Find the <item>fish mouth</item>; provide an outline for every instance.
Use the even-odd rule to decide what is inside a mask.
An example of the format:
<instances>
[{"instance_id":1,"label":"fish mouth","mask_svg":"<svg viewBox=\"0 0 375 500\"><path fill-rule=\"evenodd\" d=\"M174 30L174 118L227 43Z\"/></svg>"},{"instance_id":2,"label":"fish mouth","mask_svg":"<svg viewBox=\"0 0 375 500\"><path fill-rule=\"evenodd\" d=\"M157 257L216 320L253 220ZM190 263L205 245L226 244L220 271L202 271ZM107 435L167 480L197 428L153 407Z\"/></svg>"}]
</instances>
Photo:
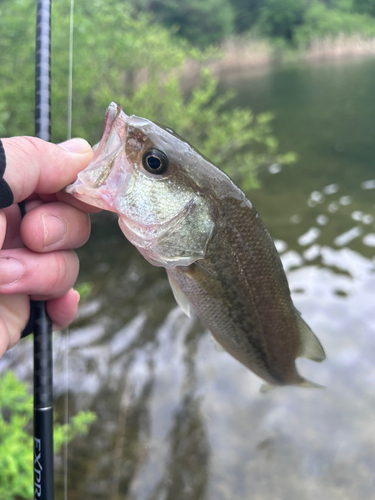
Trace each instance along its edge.
<instances>
[{"instance_id":1,"label":"fish mouth","mask_svg":"<svg viewBox=\"0 0 375 500\"><path fill-rule=\"evenodd\" d=\"M65 191L80 200L90 205L110 211L117 212L112 202L116 197L129 176L130 169L125 159L120 162L115 161L123 149L126 139L129 116L125 114L120 105L113 101L106 110L104 130L102 138L95 151L93 158L88 167L78 174L77 180L72 184L66 187Z\"/></svg>"},{"instance_id":2,"label":"fish mouth","mask_svg":"<svg viewBox=\"0 0 375 500\"><path fill-rule=\"evenodd\" d=\"M166 267L173 267L177 265L188 265L197 259L196 255L176 257L169 256L159 262L152 255L155 249L159 251L160 246L168 235L178 239L175 235L197 205L198 195L192 195L184 205L180 205L178 211L174 211L161 219L155 218L151 219L135 217L133 211L121 205L134 188L135 171L139 173L139 169L126 154L126 143L130 138L127 133L135 126L140 128L152 122L138 117L126 115L118 103L112 102L108 108L106 113L104 129L102 138L95 151L92 161L84 170L79 173L76 181L64 190L68 193L88 204L117 214L119 218L119 224L126 238L152 263ZM141 176L148 178L143 172ZM135 199L139 198L136 192Z\"/></svg>"}]
</instances>

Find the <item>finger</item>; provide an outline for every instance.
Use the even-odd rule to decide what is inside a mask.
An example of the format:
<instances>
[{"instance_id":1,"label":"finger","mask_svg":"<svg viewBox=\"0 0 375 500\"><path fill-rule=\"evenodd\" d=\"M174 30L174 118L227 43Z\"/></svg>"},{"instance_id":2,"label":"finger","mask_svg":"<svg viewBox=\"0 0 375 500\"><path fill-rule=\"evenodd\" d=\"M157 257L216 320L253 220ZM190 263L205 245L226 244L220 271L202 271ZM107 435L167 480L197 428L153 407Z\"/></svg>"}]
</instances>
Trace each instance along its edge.
<instances>
[{"instance_id":1,"label":"finger","mask_svg":"<svg viewBox=\"0 0 375 500\"><path fill-rule=\"evenodd\" d=\"M85 244L89 237L90 233L90 219L88 214L69 205L59 202L54 203L49 203L38 206L26 214L22 221L21 228L21 233L22 239L28 248L36 252L47 252L57 250L77 248Z\"/></svg>"},{"instance_id":2,"label":"finger","mask_svg":"<svg viewBox=\"0 0 375 500\"><path fill-rule=\"evenodd\" d=\"M33 137L15 137L2 140L6 155L7 166L4 176L13 193L15 203L22 201L35 192L45 194L55 193L61 190L76 179L78 173L87 166L93 155L92 149L84 139L73 139L59 146Z\"/></svg>"},{"instance_id":3,"label":"finger","mask_svg":"<svg viewBox=\"0 0 375 500\"><path fill-rule=\"evenodd\" d=\"M74 252L65 250L45 253L45 254L33 252L25 247L24 249L20 249L0 250L0 295L7 294L24 294L29 295L35 300L45 300L58 297L64 295L74 284L78 276L79 266L78 258Z\"/></svg>"},{"instance_id":4,"label":"finger","mask_svg":"<svg viewBox=\"0 0 375 500\"><path fill-rule=\"evenodd\" d=\"M21 215L19 207L16 205L12 205L4 209L4 213L7 221L6 226L6 231L4 240L2 246L0 244L0 248L20 248L24 247L20 234Z\"/></svg>"},{"instance_id":5,"label":"finger","mask_svg":"<svg viewBox=\"0 0 375 500\"><path fill-rule=\"evenodd\" d=\"M0 248L2 248L4 241L6 233L6 226L7 228L6 222L6 218L4 210L0 210Z\"/></svg>"},{"instance_id":6,"label":"finger","mask_svg":"<svg viewBox=\"0 0 375 500\"><path fill-rule=\"evenodd\" d=\"M8 348L9 344L9 337L10 337L8 329L6 324L3 318L1 316L0 319L0 358L1 358Z\"/></svg>"},{"instance_id":7,"label":"finger","mask_svg":"<svg viewBox=\"0 0 375 500\"><path fill-rule=\"evenodd\" d=\"M26 212L34 208L39 205L43 204L43 201L50 203L52 202L61 201L73 206L84 212L89 213L96 213L101 211L101 209L87 204L77 199L71 195L62 191L54 194L48 194L32 195L25 203L25 208Z\"/></svg>"},{"instance_id":8,"label":"finger","mask_svg":"<svg viewBox=\"0 0 375 500\"><path fill-rule=\"evenodd\" d=\"M6 350L14 346L20 338L21 333L25 327L28 320L30 309L30 300L28 296L24 295L7 295L1 297L0 306L0 359Z\"/></svg>"},{"instance_id":9,"label":"finger","mask_svg":"<svg viewBox=\"0 0 375 500\"><path fill-rule=\"evenodd\" d=\"M30 312L30 297L26 295L2 295L0 301L0 359L6 351L12 347L19 341L21 333L24 329L27 323ZM77 291L71 289L61 297L47 301L46 306L48 314L54 325L54 330L64 328L70 324L74 319L78 311L79 295Z\"/></svg>"},{"instance_id":10,"label":"finger","mask_svg":"<svg viewBox=\"0 0 375 500\"><path fill-rule=\"evenodd\" d=\"M75 318L77 314L78 310L78 306L80 297L78 292L74 289L70 289L66 294L61 297L57 298L47 301L46 305L48 314L52 321L54 325L54 330L64 328L70 324Z\"/></svg>"}]
</instances>

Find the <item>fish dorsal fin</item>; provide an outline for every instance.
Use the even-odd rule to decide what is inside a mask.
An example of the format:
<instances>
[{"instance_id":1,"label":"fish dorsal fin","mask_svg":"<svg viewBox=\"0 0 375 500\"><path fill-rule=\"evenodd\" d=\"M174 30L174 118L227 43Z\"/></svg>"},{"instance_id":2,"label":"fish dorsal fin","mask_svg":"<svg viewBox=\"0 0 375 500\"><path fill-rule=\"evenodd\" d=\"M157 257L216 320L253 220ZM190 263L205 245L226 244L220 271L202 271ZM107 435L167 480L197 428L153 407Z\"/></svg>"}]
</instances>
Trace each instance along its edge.
<instances>
[{"instance_id":1,"label":"fish dorsal fin","mask_svg":"<svg viewBox=\"0 0 375 500\"><path fill-rule=\"evenodd\" d=\"M324 350L320 342L309 327L302 318L299 311L295 310L296 312L296 317L300 340L300 348L298 356L303 357L319 362L323 361L326 357Z\"/></svg>"},{"instance_id":2,"label":"fish dorsal fin","mask_svg":"<svg viewBox=\"0 0 375 500\"><path fill-rule=\"evenodd\" d=\"M174 297L176 301L188 317L192 316L191 315L191 306L186 296L179 286L172 274L167 269L167 273L169 281Z\"/></svg>"}]
</instances>

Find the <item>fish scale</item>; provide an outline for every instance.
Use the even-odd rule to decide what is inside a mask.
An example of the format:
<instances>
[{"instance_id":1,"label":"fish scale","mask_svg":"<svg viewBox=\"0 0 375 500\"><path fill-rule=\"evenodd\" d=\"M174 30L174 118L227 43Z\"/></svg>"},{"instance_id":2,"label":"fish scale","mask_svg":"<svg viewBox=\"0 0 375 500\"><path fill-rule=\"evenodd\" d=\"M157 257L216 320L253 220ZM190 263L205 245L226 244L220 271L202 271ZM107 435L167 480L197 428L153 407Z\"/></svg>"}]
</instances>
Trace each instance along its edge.
<instances>
[{"instance_id":1,"label":"fish scale","mask_svg":"<svg viewBox=\"0 0 375 500\"><path fill-rule=\"evenodd\" d=\"M304 381L297 372L294 361L298 354L299 344L299 336L292 303L288 286L281 263L272 241L254 209L248 206L240 207L241 202L233 198L225 201L226 209L223 215L223 223L218 222L216 231L208 246L205 258L187 268L176 268L169 270L184 292L189 297L196 312L203 322L210 330L217 341L237 359L265 380L271 384L298 384Z\"/></svg>"}]
</instances>

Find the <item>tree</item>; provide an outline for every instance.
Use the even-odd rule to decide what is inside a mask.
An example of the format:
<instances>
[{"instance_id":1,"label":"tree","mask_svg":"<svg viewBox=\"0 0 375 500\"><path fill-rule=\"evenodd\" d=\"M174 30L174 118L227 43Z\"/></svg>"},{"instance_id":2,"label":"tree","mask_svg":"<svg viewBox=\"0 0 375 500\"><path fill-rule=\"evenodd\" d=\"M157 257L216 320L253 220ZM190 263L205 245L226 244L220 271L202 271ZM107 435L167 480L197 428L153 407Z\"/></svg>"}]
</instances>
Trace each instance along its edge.
<instances>
[{"instance_id":1,"label":"tree","mask_svg":"<svg viewBox=\"0 0 375 500\"><path fill-rule=\"evenodd\" d=\"M308 0L265 0L260 8L259 23L261 30L266 34L276 37L281 37L292 41L294 28L303 22L303 14Z\"/></svg>"},{"instance_id":2,"label":"tree","mask_svg":"<svg viewBox=\"0 0 375 500\"><path fill-rule=\"evenodd\" d=\"M357 12L365 14L369 14L370 16L375 17L375 1L373 0L353 0L353 9Z\"/></svg>"},{"instance_id":3,"label":"tree","mask_svg":"<svg viewBox=\"0 0 375 500\"><path fill-rule=\"evenodd\" d=\"M72 135L86 138L96 144L102 135L105 111L111 101L119 102L127 113L143 116L171 127L239 182L243 181L246 188L254 186L256 182L255 170L261 163L277 154L276 140L272 136L269 119L257 118L247 109L228 109L229 95L217 96L217 81L205 73L188 97L181 87L184 64L188 57L204 57L184 40L175 38L172 31L154 23L149 15L137 14L123 0L94 0L76 4L75 16L73 86L73 112ZM34 0L6 1L0 3L0 27L2 34L0 41L0 66L2 70L0 89L0 114L2 133L8 135L33 134L34 86ZM68 51L69 15L67 2L56 0L53 5L52 48L52 141L58 142L66 139L68 79ZM24 23L24 12L29 14L29 23Z\"/></svg>"},{"instance_id":4,"label":"tree","mask_svg":"<svg viewBox=\"0 0 375 500\"><path fill-rule=\"evenodd\" d=\"M250 30L257 23L259 16L260 8L263 2L262 0L232 0L231 3L234 11L235 23L235 31L238 33L242 33Z\"/></svg>"},{"instance_id":5,"label":"tree","mask_svg":"<svg viewBox=\"0 0 375 500\"><path fill-rule=\"evenodd\" d=\"M178 35L186 39L195 46L203 47L221 42L224 38L233 33L234 27L234 15L230 0L140 0L132 0L134 7L141 11L148 11L152 12L156 22L160 23L167 27L172 27Z\"/></svg>"}]
</instances>

